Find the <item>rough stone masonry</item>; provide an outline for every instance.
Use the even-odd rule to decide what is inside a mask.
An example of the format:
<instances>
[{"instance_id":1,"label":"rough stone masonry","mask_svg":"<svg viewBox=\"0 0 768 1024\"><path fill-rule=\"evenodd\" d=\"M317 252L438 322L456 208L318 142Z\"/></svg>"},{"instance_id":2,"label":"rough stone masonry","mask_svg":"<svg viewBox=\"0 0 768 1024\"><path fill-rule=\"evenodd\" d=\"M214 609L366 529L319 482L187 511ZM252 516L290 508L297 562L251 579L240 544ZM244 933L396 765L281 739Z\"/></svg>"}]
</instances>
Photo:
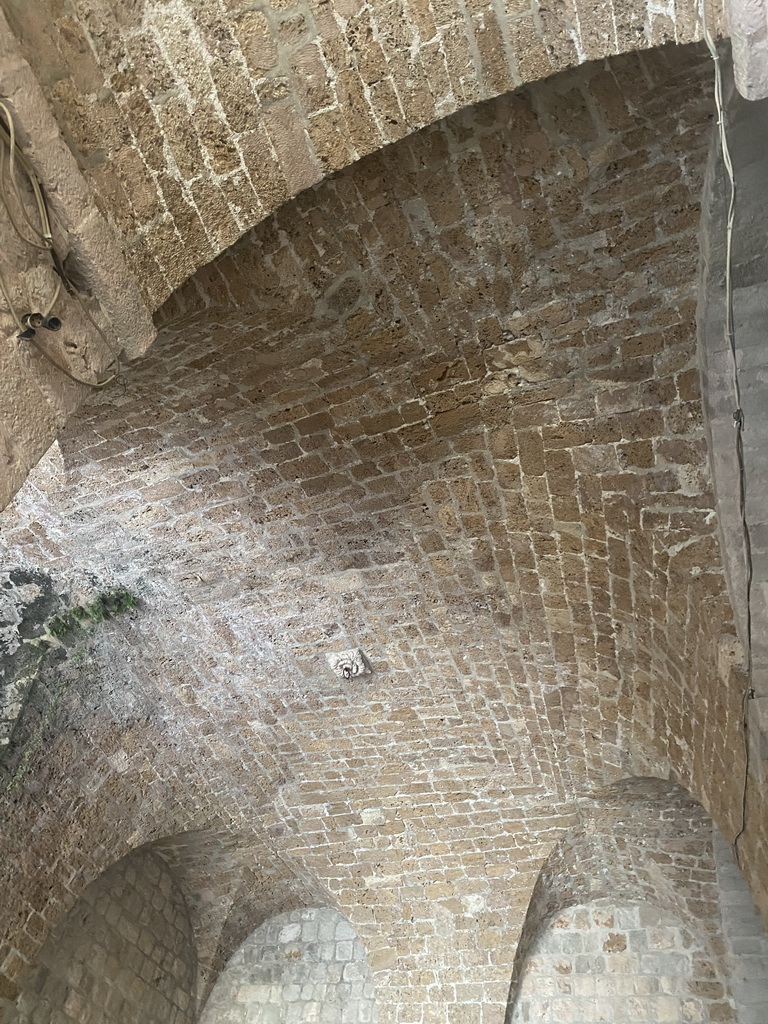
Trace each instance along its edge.
<instances>
[{"instance_id":1,"label":"rough stone masonry","mask_svg":"<svg viewBox=\"0 0 768 1024\"><path fill-rule=\"evenodd\" d=\"M56 600L72 608L118 586L136 597L137 608L87 635L57 685L53 712L39 689L23 701L6 754L0 880L0 995L4 1021L106 1019L129 1023L217 1013L208 997L236 979L250 957L269 977L274 1020L291 1018L288 1007L321 1002L301 985L352 984L342 972L354 959L363 988L354 990L360 1024L369 1011L398 1024L496 1024L526 1010L531 977L548 969L559 1014L619 1012L623 983L669 1019L754 1023L738 1001L735 938L724 938L728 888L718 872L713 827L737 843L740 863L759 907L766 911L765 794L758 765L747 774L741 722L745 689L728 592L724 583L695 354L698 210L710 139L710 68L703 46L651 49L582 65L508 92L535 71L487 85L494 38L508 59L514 34L547 24L546 13L413 8L451 87L443 106L403 120L386 104L419 87L411 72L387 76L378 51L416 56L395 34L385 47L377 11L243 11L181 4L35 8L15 22L83 174L153 307L160 337L124 384L92 396L71 420L0 521L6 563L49 578ZM269 64L272 32L283 33L272 64L246 79L289 158L297 81L311 94L313 132L299 130L315 169L237 219L247 187L242 141L220 131L228 59L236 88L244 73L230 41L236 26L251 25ZM283 74L285 60L310 60L317 19L356 43L354 75L363 77L358 109L349 92L337 108L371 117L391 134L348 148L336 164L317 164L321 123L335 124L321 74ZM334 949L339 981L306 978L303 967L329 972L314 940L280 944L280 928L335 920L352 948ZM630 47L604 8L562 37L579 58ZM153 117L180 110L176 131L204 147L186 175ZM374 671L347 681L330 671L326 655L361 647ZM215 27L216 62L189 58L199 19ZM447 41L471 22L464 73ZM252 978L236 988L244 1015L264 986ZM186 53L188 78L163 78ZM329 1014L353 991L329 993Z\"/></svg>"}]
</instances>

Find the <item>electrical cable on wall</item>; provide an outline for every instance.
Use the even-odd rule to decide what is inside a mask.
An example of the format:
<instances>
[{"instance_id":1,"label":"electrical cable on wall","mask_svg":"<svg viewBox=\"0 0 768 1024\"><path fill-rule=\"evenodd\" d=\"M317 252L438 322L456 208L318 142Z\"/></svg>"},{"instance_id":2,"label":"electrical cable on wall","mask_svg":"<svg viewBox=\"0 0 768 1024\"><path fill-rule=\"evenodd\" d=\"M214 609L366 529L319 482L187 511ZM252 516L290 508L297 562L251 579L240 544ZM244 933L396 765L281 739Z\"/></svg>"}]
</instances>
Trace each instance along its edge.
<instances>
[{"instance_id":1,"label":"electrical cable on wall","mask_svg":"<svg viewBox=\"0 0 768 1024\"><path fill-rule=\"evenodd\" d=\"M0 199L13 229L24 244L49 253L54 271L58 279L53 295L42 313L30 313L20 316L14 306L7 282L0 270L0 289L11 316L19 330L18 338L31 344L48 362L74 382L94 388L101 388L117 378L121 370L119 354L89 312L80 293L66 274L53 244L50 218L41 186L32 167L17 145L13 116L7 105L0 100L0 112L5 122L0 121ZM62 285L77 302L84 316L92 325L112 355L115 369L105 380L95 382L84 380L76 375L50 354L36 338L37 329L41 327L49 331L59 331L62 321L51 314L61 294ZM17 166L21 169L30 187L39 218L38 226L28 212L19 186ZM21 226L13 208L13 199L27 228ZM26 228L34 236L29 237Z\"/></svg>"},{"instance_id":2,"label":"electrical cable on wall","mask_svg":"<svg viewBox=\"0 0 768 1024\"><path fill-rule=\"evenodd\" d=\"M742 407L735 334L733 290L733 241L736 203L736 183L726 130L722 72L720 58L707 23L705 0L702 12L704 37L714 64L715 73L714 94L717 116L718 138L729 189L726 226L725 278L726 294L724 331L731 359L734 401L733 422L736 439L735 444L739 481L738 491L740 520L745 554L746 583L745 587L746 605L745 640L746 684L742 698L742 723L745 763L741 807L741 823L732 843L737 863L741 866L739 856L739 842L747 828L747 797L750 768L750 751L748 702L753 695L752 684L752 614L751 607L753 572L751 540L746 508L746 472L743 447L744 415Z\"/></svg>"}]
</instances>

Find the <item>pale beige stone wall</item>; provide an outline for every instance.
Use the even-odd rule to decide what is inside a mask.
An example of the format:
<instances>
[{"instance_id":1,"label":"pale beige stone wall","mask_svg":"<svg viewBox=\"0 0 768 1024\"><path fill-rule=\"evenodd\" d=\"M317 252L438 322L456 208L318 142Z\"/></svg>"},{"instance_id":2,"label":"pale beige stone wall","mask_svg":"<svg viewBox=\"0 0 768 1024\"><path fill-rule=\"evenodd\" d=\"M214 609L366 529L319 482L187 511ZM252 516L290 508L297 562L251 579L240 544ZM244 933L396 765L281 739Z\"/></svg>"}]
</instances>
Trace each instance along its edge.
<instances>
[{"instance_id":1,"label":"pale beige stone wall","mask_svg":"<svg viewBox=\"0 0 768 1024\"><path fill-rule=\"evenodd\" d=\"M736 1009L738 1024L760 1024L768 1006L768 934L744 878L735 862L731 846L716 831L713 842L724 947L730 987Z\"/></svg>"},{"instance_id":2,"label":"pale beige stone wall","mask_svg":"<svg viewBox=\"0 0 768 1024\"><path fill-rule=\"evenodd\" d=\"M517 951L508 1023L528 1021L691 1022L714 1021L762 1024L768 1002L768 937L729 846L701 809L681 788L655 779L634 779L612 787L581 807L581 822L552 852L538 879Z\"/></svg>"},{"instance_id":3,"label":"pale beige stone wall","mask_svg":"<svg viewBox=\"0 0 768 1024\"><path fill-rule=\"evenodd\" d=\"M541 936L527 962L521 982L520 996L509 1024L536 1024L543 1021L578 1022L585 1024L698 1024L737 1021L735 1009L724 1000L726 994L702 938L675 918L645 903L628 904L605 900L570 909L553 920Z\"/></svg>"},{"instance_id":4,"label":"pale beige stone wall","mask_svg":"<svg viewBox=\"0 0 768 1024\"><path fill-rule=\"evenodd\" d=\"M720 886L715 857L712 822L702 807L680 786L654 778L624 780L601 791L580 806L580 822L553 850L538 877L516 953L508 1021L537 1020L546 1002L546 1019L597 1021L601 1015L607 1020L641 1020L740 1021L734 1000L733 965L724 954L723 909L730 895ZM549 974L553 980L539 987L542 1000L536 997L537 981ZM634 994L634 1004L622 1007L622 999Z\"/></svg>"},{"instance_id":5,"label":"pale beige stone wall","mask_svg":"<svg viewBox=\"0 0 768 1024\"><path fill-rule=\"evenodd\" d=\"M83 692L71 694L26 787L19 792L6 848L12 872L0 907L43 914L72 898L84 874L147 840L215 826L237 846L240 870L194 871L211 980L249 933L270 915L307 906L336 905L368 949L382 1021L496 1024L503 1018L518 937L541 864L578 818L580 798L597 786L631 774L677 775L732 837L741 824L743 764L739 742L742 681L718 645L734 636L717 543L699 401L694 322L698 205L711 123L710 62L702 46L631 55L580 69L453 116L309 189L183 289L163 312L164 336L121 394L92 401L61 440L65 474L58 487L24 489L4 521L8 552L71 580L94 576L130 585L144 602L136 620L114 624ZM743 851L753 889L765 905L765 795L753 785ZM324 655L358 645L366 651L375 672L348 683L331 674ZM51 894L32 883L65 834L72 875L54 871ZM13 986L20 964L9 960L4 979ZM34 785L52 793L44 808L34 799ZM22 934L24 957L34 958L35 942ZM84 808L74 794L100 794Z\"/></svg>"},{"instance_id":6,"label":"pale beige stone wall","mask_svg":"<svg viewBox=\"0 0 768 1024\"><path fill-rule=\"evenodd\" d=\"M62 918L37 959L32 972L26 978L15 1008L7 1006L2 1020L16 1024L146 1024L150 1021L165 1024L191 1024L197 1019L194 992L196 959L187 907L167 865L159 856L144 850L121 860L88 887L70 912Z\"/></svg>"},{"instance_id":7,"label":"pale beige stone wall","mask_svg":"<svg viewBox=\"0 0 768 1024\"><path fill-rule=\"evenodd\" d=\"M75 300L63 286L55 296L59 280L50 255L39 248L40 241L24 218L40 231L40 218L29 188L20 187L21 204L14 199L9 178L10 155L4 148L6 175L3 185L10 208L26 239L20 239L4 206L0 208L0 268L10 300L19 318L26 313L50 312L63 321L60 332L39 331L35 339L74 376L87 381L103 379L117 352L131 359L143 354L155 336L148 310L122 256L117 238L93 203L92 194L60 132L33 71L24 60L9 25L0 10L0 97L13 121L19 145L44 190L50 211L53 242L58 257L82 291L82 301ZM89 387L75 383L51 364L28 342L18 341L19 326L12 317L6 299L0 293L0 510L4 507L65 424L69 416L89 392Z\"/></svg>"},{"instance_id":8,"label":"pale beige stone wall","mask_svg":"<svg viewBox=\"0 0 768 1024\"><path fill-rule=\"evenodd\" d=\"M702 38L699 0L661 5L649 2L591 0L541 7L500 0L456 4L415 0L275 3L258 10L231 0L117 3L112 0L4 0L2 63L13 71L12 80L0 81L0 96L15 97L29 116L31 108L48 123L36 126L38 171L51 196L72 219L67 242L91 256L83 262L105 316L102 327L115 330L115 348L135 357L149 345L153 335L131 274L150 309L156 308L182 283L287 200L337 170L461 108L585 61L671 42L685 43ZM36 355L11 344L0 358L0 509L5 505L86 392ZM63 298L59 306L72 344L45 336L55 356L76 374L93 380L112 358L77 306ZM60 137L55 138L56 156L45 160L52 125L48 105L71 151L63 155ZM14 292L28 291L22 262L13 258ZM31 291L50 296L52 280L45 272ZM719 4L709 3L711 29L719 25ZM119 237L129 270L114 253L114 236ZM0 333L15 334L11 321L0 323ZM17 82L20 53L29 61Z\"/></svg>"},{"instance_id":9,"label":"pale beige stone wall","mask_svg":"<svg viewBox=\"0 0 768 1024\"><path fill-rule=\"evenodd\" d=\"M276 916L263 924L246 940L227 963L202 1012L200 1024L346 1024L376 1024L376 1008L371 973L363 946L349 922L337 911L330 908L305 908Z\"/></svg>"},{"instance_id":10,"label":"pale beige stone wall","mask_svg":"<svg viewBox=\"0 0 768 1024\"><path fill-rule=\"evenodd\" d=\"M768 454L766 413L768 409L768 352L766 348L768 260L764 241L768 230L768 201L764 184L768 171L768 100L749 102L742 99L730 83L726 89L727 138L737 186L732 252L734 355L725 333L725 295L726 229L729 197L721 155L712 161L704 194L702 225L702 258L699 312L699 357L702 369L703 397L723 555L742 648L752 642L752 697L747 704L751 750L750 768L764 786L768 780ZM733 415L739 406L743 420L741 439L745 487L744 515L749 533L751 624L747 626L748 567L740 495L740 464ZM735 388L735 367L739 388L738 399Z\"/></svg>"},{"instance_id":11,"label":"pale beige stone wall","mask_svg":"<svg viewBox=\"0 0 768 1024\"><path fill-rule=\"evenodd\" d=\"M4 0L6 11L101 208L124 239L127 257L151 306L158 306L173 289L288 199L333 172L461 108L586 61L671 42L688 43L702 38L699 0L660 4L638 0L570 0L565 4L533 5L515 0L472 0L468 3L421 0L337 0L327 3L281 0L257 8L237 0L159 0L119 3L108 0ZM716 31L719 5L709 3L712 28Z\"/></svg>"}]
</instances>

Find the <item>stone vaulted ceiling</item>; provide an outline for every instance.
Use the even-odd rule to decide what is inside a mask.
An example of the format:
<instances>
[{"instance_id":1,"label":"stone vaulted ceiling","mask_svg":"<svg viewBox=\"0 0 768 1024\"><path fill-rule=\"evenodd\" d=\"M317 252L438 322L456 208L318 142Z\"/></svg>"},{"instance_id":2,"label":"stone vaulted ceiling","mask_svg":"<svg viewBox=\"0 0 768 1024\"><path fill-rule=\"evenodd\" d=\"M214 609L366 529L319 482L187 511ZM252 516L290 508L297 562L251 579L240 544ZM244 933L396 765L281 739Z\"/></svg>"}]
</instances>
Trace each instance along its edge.
<instances>
[{"instance_id":1,"label":"stone vaulted ceiling","mask_svg":"<svg viewBox=\"0 0 768 1024\"><path fill-rule=\"evenodd\" d=\"M463 111L372 155L302 193L180 288L157 315L161 337L124 383L86 402L2 520L8 559L48 574L74 597L117 583L139 596L139 609L94 639L61 693L45 747L26 747L30 780L12 793L14 827L3 839L10 869L0 903L16 943L4 964L14 984L55 921L93 878L128 851L150 841L184 881L199 942L203 993L240 942L270 915L305 905L334 906L349 918L369 953L382 1020L497 1021L503 1016L517 942L539 869L556 842L581 821L580 803L596 788L642 774L679 780L732 838L742 826L741 678L733 665L734 631L720 562L699 397L695 329L698 215L712 114L706 53L697 45L593 63ZM764 900L764 798L751 786L741 851L755 892ZM362 646L374 672L345 682L333 675L324 655ZM469 970L483 997L459 989ZM22 740L40 725L31 713Z\"/></svg>"}]
</instances>

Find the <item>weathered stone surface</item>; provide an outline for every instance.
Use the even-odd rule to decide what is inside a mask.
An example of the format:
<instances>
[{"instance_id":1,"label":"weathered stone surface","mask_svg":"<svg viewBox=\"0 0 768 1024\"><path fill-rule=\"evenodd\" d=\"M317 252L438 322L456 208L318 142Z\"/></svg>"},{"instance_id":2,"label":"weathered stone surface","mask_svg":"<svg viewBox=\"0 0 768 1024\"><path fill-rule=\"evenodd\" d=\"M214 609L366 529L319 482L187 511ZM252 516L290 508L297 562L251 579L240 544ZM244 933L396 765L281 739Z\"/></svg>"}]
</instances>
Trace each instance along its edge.
<instances>
[{"instance_id":1,"label":"weathered stone surface","mask_svg":"<svg viewBox=\"0 0 768 1024\"><path fill-rule=\"evenodd\" d=\"M151 307L155 308L197 268L238 240L242 232L276 209L282 198L262 195L248 156L249 140L267 131L272 155L291 196L343 166L466 106L583 62L671 42L687 44L702 38L700 4L687 0L662 11L651 2L578 0L540 6L535 15L519 0L499 4L438 2L309 3L274 3L257 10L247 3L222 5L194 0L171 5L148 0L132 3L31 0L6 0L8 15L54 109L62 129L93 188L100 210L122 227L129 262ZM196 206L206 227L224 180L233 218L226 233L217 232L213 254L195 254L192 270L178 255L185 242L183 228L176 237L176 253L153 238L153 203L148 195L144 211L130 209L132 192L151 190L155 202L164 199L170 220L185 222L185 197L195 184L201 196ZM114 165L124 147L136 151L145 165L122 197L107 188L101 167ZM179 184L178 202L169 202L160 179L171 177ZM707 5L713 33L719 28L719 4ZM163 269L148 274L147 256ZM334 126L335 142L317 119ZM168 148L158 155L158 141L166 139ZM254 187L263 206L253 206ZM171 126L166 107L176 108ZM241 223L237 208L250 211Z\"/></svg>"},{"instance_id":2,"label":"weathered stone surface","mask_svg":"<svg viewBox=\"0 0 768 1024\"><path fill-rule=\"evenodd\" d=\"M137 1024L148 1019L177 1024L191 1024L196 1018L196 1005L191 995L196 969L196 957L188 911L181 893L167 864L155 853L145 851L129 855L92 883L83 893L71 913L64 918L41 951L37 969L21 992L14 1021L18 1024L49 1024L80 1024L87 1020L99 1020L107 1024Z\"/></svg>"},{"instance_id":3,"label":"weathered stone surface","mask_svg":"<svg viewBox=\"0 0 768 1024\"><path fill-rule=\"evenodd\" d=\"M746 887L721 838L700 806L679 786L659 779L630 779L600 791L580 806L579 825L556 845L539 875L516 952L508 1022L550 1017L559 1020L645 1021L656 1018L671 1022L740 1021L742 1006L735 997L739 973L733 969L723 938L735 892L746 896L755 919ZM735 877L718 871L719 862L729 866ZM756 941L761 945L767 939L760 923ZM739 966L745 970L748 957Z\"/></svg>"},{"instance_id":4,"label":"weathered stone surface","mask_svg":"<svg viewBox=\"0 0 768 1024\"><path fill-rule=\"evenodd\" d=\"M6 19L0 11L0 96L14 122L16 141L44 189L51 216L53 241L58 257L83 293L82 303L71 297L60 284L50 256L39 248L40 242L25 218L41 232L41 221L30 193L19 206L12 195L7 198L25 240L20 239L3 207L0 223L0 271L18 319L29 313L49 311L63 321L60 333L40 330L36 340L74 376L89 381L98 380L114 361L115 351L133 359L145 351L155 336L150 316L121 254L116 237L104 217L94 209L91 192L57 126L35 75L22 57ZM30 343L18 340L19 328L3 295L0 317L0 335L4 338L0 360L0 509L5 506L89 390L50 365ZM119 214L124 195L118 177L108 182ZM128 149L122 151L124 171L136 172L135 158ZM70 85L79 97L74 80ZM84 74L86 66L76 60Z\"/></svg>"},{"instance_id":5,"label":"weathered stone surface","mask_svg":"<svg viewBox=\"0 0 768 1024\"><path fill-rule=\"evenodd\" d=\"M35 475L3 519L8 553L70 580L93 574L135 590L144 602L135 620L114 624L99 651L105 686L67 701L25 789L18 792L4 848L10 867L2 894L5 984L18 984L54 923L94 876L133 848L158 839L184 883L199 947L203 995L247 936L271 916L307 907L336 907L348 918L369 955L381 1021L493 1024L503 1018L517 943L539 870L557 842L574 832L593 789L637 774L676 778L703 804L729 839L742 825L741 677L736 659L720 655L735 638L719 555L695 374L696 223L711 116L708 57L698 47L589 65L452 117L306 190L179 290L159 315L163 338L133 372L126 394L100 396L80 412L61 440L65 481ZM753 892L765 908L765 796L752 780L741 853ZM375 670L350 686L332 675L323 655L360 645ZM44 922L36 938L16 923L34 914ZM613 810L618 841L628 833Z\"/></svg>"},{"instance_id":6,"label":"weathered stone surface","mask_svg":"<svg viewBox=\"0 0 768 1024\"><path fill-rule=\"evenodd\" d=\"M730 193L720 156L712 160L704 195L702 230L701 300L698 313L704 408L724 561L742 647L751 646L753 700L747 703L751 749L750 769L765 783L768 758L768 726L760 706L768 695L768 456L766 418L768 407L768 354L765 343L768 318L765 300L768 263L763 242L768 218L768 205L762 183L768 168L768 154L763 127L768 121L768 100L752 103L742 100L731 86L726 96L728 142L738 190L732 249L733 353L726 332L726 226ZM699 398L698 381L691 381L687 392L691 398ZM740 461L743 465L745 490L742 510ZM735 416L740 415L741 431L735 431Z\"/></svg>"},{"instance_id":7,"label":"weathered stone surface","mask_svg":"<svg viewBox=\"0 0 768 1024\"><path fill-rule=\"evenodd\" d=\"M365 1024L376 1020L376 1008L370 968L367 964L365 950L350 924L339 912L329 908L305 908L275 916L258 928L233 955L207 1002L201 1018L201 1024L256 1024L267 1019L279 1024L291 1024L299 1020L320 1020L328 1024Z\"/></svg>"}]
</instances>

